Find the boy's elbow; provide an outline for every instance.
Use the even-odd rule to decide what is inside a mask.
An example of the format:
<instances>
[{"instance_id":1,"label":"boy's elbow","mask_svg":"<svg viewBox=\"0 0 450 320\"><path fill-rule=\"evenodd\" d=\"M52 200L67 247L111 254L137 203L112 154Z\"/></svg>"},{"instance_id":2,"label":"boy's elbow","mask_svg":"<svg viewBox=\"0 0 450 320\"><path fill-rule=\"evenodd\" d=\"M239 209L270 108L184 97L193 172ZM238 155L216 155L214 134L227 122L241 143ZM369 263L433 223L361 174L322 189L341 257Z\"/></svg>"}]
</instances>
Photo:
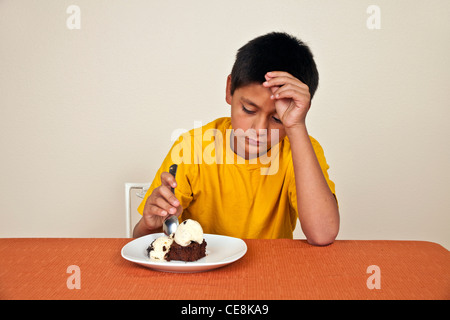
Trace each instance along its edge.
<instances>
[{"instance_id":1,"label":"boy's elbow","mask_svg":"<svg viewBox=\"0 0 450 320\"><path fill-rule=\"evenodd\" d=\"M338 230L328 233L320 233L307 236L307 241L310 245L317 246L326 246L332 244L335 240L337 236L338 232Z\"/></svg>"},{"instance_id":2,"label":"boy's elbow","mask_svg":"<svg viewBox=\"0 0 450 320\"><path fill-rule=\"evenodd\" d=\"M317 246L325 246L329 245L333 243L335 239L335 237L307 237L307 241L310 245Z\"/></svg>"},{"instance_id":3,"label":"boy's elbow","mask_svg":"<svg viewBox=\"0 0 450 320\"><path fill-rule=\"evenodd\" d=\"M339 212L337 208L335 213L333 211L332 218L322 225L312 229L310 229L308 233L305 233L308 243L315 246L326 246L332 244L335 240L339 232L340 225Z\"/></svg>"}]
</instances>

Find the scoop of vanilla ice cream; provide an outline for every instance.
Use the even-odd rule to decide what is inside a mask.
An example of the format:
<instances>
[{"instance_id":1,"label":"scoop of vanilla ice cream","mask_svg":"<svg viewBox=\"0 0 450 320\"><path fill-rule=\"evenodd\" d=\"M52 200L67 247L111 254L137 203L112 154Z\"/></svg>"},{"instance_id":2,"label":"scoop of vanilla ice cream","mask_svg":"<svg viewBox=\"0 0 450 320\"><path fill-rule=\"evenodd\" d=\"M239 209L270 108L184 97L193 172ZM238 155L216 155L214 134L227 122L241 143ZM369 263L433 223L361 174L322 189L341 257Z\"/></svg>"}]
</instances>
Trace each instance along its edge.
<instances>
[{"instance_id":1,"label":"scoop of vanilla ice cream","mask_svg":"<svg viewBox=\"0 0 450 320\"><path fill-rule=\"evenodd\" d=\"M160 261L166 261L165 256L168 252L173 242L173 241L172 237L162 236L153 241L151 245L152 249L149 253L150 259L157 262Z\"/></svg>"},{"instance_id":2,"label":"scoop of vanilla ice cream","mask_svg":"<svg viewBox=\"0 0 450 320\"><path fill-rule=\"evenodd\" d=\"M175 233L174 238L175 242L181 246L185 246L189 245L192 240L200 244L203 242L203 230L200 224L196 220L187 219L180 224L177 229Z\"/></svg>"}]
</instances>

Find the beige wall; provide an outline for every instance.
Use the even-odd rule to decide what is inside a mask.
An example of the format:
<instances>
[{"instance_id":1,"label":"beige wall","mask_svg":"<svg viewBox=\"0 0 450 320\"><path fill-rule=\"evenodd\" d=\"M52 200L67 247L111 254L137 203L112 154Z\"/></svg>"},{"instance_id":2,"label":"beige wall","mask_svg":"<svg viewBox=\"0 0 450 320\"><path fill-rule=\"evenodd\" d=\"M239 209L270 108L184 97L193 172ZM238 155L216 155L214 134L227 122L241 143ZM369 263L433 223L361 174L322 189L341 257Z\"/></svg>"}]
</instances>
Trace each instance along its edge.
<instances>
[{"instance_id":1,"label":"beige wall","mask_svg":"<svg viewBox=\"0 0 450 320\"><path fill-rule=\"evenodd\" d=\"M337 187L342 222L339 239L413 239L434 241L450 248L450 186L450 125L450 44L449 1L362 1L125 1L4 1L0 6L0 237L125 237L124 182L150 182L170 146L171 133L178 128L191 129L196 121L205 123L230 113L224 98L225 79L231 69L236 50L253 37L272 31L286 31L299 37L310 45L315 55L321 77L320 86L307 119L310 133L322 143L331 168L329 172ZM381 10L381 30L369 30L365 24L370 15L366 11L370 4L377 4ZM77 4L81 10L81 29L70 30L66 25L68 5Z\"/></svg>"}]
</instances>

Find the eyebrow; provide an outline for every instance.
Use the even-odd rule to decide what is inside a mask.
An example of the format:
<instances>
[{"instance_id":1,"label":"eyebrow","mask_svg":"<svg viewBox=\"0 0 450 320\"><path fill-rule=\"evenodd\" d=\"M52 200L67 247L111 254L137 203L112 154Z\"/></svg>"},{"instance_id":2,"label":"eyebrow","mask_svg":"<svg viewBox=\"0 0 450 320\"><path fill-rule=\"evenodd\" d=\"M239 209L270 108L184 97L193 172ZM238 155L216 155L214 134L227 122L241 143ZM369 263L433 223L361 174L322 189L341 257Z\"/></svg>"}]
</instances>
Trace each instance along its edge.
<instances>
[{"instance_id":1,"label":"eyebrow","mask_svg":"<svg viewBox=\"0 0 450 320\"><path fill-rule=\"evenodd\" d=\"M260 109L262 108L259 105L252 101L244 97L241 97L241 100L248 104Z\"/></svg>"}]
</instances>

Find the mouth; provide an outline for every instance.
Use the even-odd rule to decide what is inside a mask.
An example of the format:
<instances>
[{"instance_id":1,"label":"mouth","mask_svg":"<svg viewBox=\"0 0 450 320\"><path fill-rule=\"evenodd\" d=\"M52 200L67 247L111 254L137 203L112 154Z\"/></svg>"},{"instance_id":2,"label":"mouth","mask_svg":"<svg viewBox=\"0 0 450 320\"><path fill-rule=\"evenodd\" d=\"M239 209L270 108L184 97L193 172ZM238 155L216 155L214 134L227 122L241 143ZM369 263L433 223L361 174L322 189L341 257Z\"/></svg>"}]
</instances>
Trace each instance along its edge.
<instances>
[{"instance_id":1,"label":"mouth","mask_svg":"<svg viewBox=\"0 0 450 320\"><path fill-rule=\"evenodd\" d=\"M267 142L263 141L254 139L247 137L246 136L246 141L247 141L249 145L255 146L259 146L260 144L264 144Z\"/></svg>"}]
</instances>

